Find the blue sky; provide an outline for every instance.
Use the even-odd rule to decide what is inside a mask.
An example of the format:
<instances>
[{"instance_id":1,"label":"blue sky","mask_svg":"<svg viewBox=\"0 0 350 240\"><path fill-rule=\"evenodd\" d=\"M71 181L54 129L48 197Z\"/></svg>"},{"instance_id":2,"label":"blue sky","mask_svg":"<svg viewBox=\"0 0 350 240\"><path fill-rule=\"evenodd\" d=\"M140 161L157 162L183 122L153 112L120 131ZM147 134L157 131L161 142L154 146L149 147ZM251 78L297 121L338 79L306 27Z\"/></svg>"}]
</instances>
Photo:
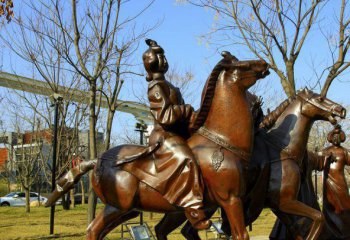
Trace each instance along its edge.
<instances>
[{"instance_id":1,"label":"blue sky","mask_svg":"<svg viewBox=\"0 0 350 240\"><path fill-rule=\"evenodd\" d=\"M166 55L170 65L175 64L184 69L191 69L196 80L198 91L198 96L194 104L197 108L202 87L206 79L212 68L221 57L211 46L204 43L199 44L198 36L209 31L213 24L215 14L207 9L200 8L187 4L179 4L172 0L157 0L138 20L138 25L151 24L160 19L163 19L162 25L151 33L148 37L154 39L165 49ZM321 53L327 46L318 32L317 28L312 30L296 65L297 88L304 87L305 80L312 79L312 72L310 68L312 61L316 62L316 65L322 65L327 61L326 56ZM350 88L349 75L345 75L333 83L327 96L335 101L348 105L350 104L349 91ZM2 50L3 60L3 71L12 72L14 71L20 74L32 76L32 69L29 65L18 64L18 58L5 49ZM272 74L264 80L268 85L270 97L277 94L278 101L282 101L285 97L282 92L280 83L276 74ZM123 133L125 127L132 129L135 123L132 116L125 114L117 114L115 126L115 134ZM121 93L122 100L137 100L133 95L133 90L142 80L142 85L146 86L146 81L137 77L135 80L126 83ZM241 59L252 59L252 54L239 46L235 48L232 46L226 49ZM334 17L332 5L328 5L320 23L318 27L323 28ZM136 1L131 1L123 10L122 14L129 15L141 8L141 4L135 5ZM141 60L142 54L148 47L141 41L139 50L135 54L135 58L141 65ZM140 94L146 94L141 87ZM4 92L0 89L0 95Z\"/></svg>"},{"instance_id":2,"label":"blue sky","mask_svg":"<svg viewBox=\"0 0 350 240\"><path fill-rule=\"evenodd\" d=\"M146 13L139 21L154 21L160 18L164 19L163 24L148 36L154 39L165 49L167 58L170 64L179 64L183 67L189 67L192 69L196 79L203 83L215 64L220 58L219 53L215 53L215 49L211 46L204 43L199 44L198 36L207 32L211 29L214 19L214 14L211 10L196 7L189 4L179 4L172 0L166 1L156 1L154 5ZM310 32L308 38L296 64L296 68L297 88L305 87L305 82L309 80L314 80L314 76L311 68L312 63L322 69L325 63L328 62L327 56L322 53L327 47L326 42L320 34L319 28L326 29L329 22L334 20L335 5L327 4L319 19L321 20ZM346 104L350 104L350 99L348 96L348 91L350 87L349 73L337 80L335 80L328 93L329 98ZM251 53L239 46L235 48L232 46L226 49L241 59L249 59L254 58ZM278 77L272 73L269 78L263 81L270 81L272 90L280 92L281 86ZM141 43L140 48L140 57L146 46Z\"/></svg>"}]
</instances>

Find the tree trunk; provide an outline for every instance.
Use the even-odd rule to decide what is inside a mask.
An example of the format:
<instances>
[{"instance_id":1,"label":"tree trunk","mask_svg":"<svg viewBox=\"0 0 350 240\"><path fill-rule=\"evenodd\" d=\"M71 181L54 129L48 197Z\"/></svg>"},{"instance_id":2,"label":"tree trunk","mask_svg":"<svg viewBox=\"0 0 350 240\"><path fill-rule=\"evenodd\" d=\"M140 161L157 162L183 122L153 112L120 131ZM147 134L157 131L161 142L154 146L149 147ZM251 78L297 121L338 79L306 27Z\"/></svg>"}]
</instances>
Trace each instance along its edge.
<instances>
[{"instance_id":1,"label":"tree trunk","mask_svg":"<svg viewBox=\"0 0 350 240\"><path fill-rule=\"evenodd\" d=\"M9 176L6 178L7 182L8 193L12 192L11 191L11 185L10 176Z\"/></svg>"},{"instance_id":2,"label":"tree trunk","mask_svg":"<svg viewBox=\"0 0 350 240\"><path fill-rule=\"evenodd\" d=\"M74 189L71 189L70 192L70 207L73 208L75 207L75 200L74 193Z\"/></svg>"},{"instance_id":3,"label":"tree trunk","mask_svg":"<svg viewBox=\"0 0 350 240\"><path fill-rule=\"evenodd\" d=\"M110 146L110 142L112 126L113 121L115 113L115 111L113 111L109 110L108 113L106 130L105 147L105 151L109 150Z\"/></svg>"},{"instance_id":4,"label":"tree trunk","mask_svg":"<svg viewBox=\"0 0 350 240\"><path fill-rule=\"evenodd\" d=\"M39 206L41 206L41 198L40 200L41 194L41 189L42 183L41 178L39 175L39 180L37 184L37 188L38 196L37 201L38 199Z\"/></svg>"},{"instance_id":5,"label":"tree trunk","mask_svg":"<svg viewBox=\"0 0 350 240\"><path fill-rule=\"evenodd\" d=\"M294 62L290 61L286 61L288 62L285 62L286 66L287 78L288 85L284 86L283 86L286 93L288 97L295 95L296 91L295 90L295 86L294 69Z\"/></svg>"},{"instance_id":6,"label":"tree trunk","mask_svg":"<svg viewBox=\"0 0 350 240\"><path fill-rule=\"evenodd\" d=\"M26 209L26 213L30 213L30 190L29 188L25 188L25 193Z\"/></svg>"},{"instance_id":7,"label":"tree trunk","mask_svg":"<svg viewBox=\"0 0 350 240\"><path fill-rule=\"evenodd\" d=\"M85 205L85 190L84 183L83 179L80 181L81 185L81 189L82 201L82 205Z\"/></svg>"},{"instance_id":8,"label":"tree trunk","mask_svg":"<svg viewBox=\"0 0 350 240\"><path fill-rule=\"evenodd\" d=\"M96 79L95 81L91 83L90 88L89 110L89 141L90 145L89 147L90 159L95 159L97 156L96 135L96 123L97 119L96 112L95 106L96 108ZM92 177L93 171L90 171L89 176L89 185L88 206L88 225L92 222L95 217L95 215L97 199L96 195L92 187Z\"/></svg>"},{"instance_id":9,"label":"tree trunk","mask_svg":"<svg viewBox=\"0 0 350 240\"><path fill-rule=\"evenodd\" d=\"M64 194L62 197L62 205L64 210L69 210L70 203L68 202L70 202L69 193L68 194Z\"/></svg>"}]
</instances>

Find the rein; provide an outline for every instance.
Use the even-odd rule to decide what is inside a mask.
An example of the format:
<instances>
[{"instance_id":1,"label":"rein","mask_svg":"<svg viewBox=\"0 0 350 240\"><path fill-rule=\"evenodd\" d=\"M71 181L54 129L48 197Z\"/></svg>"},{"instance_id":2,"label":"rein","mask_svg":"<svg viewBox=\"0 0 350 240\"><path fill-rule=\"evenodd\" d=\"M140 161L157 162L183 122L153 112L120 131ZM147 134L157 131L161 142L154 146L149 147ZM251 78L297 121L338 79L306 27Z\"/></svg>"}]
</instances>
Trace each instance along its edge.
<instances>
[{"instance_id":1,"label":"rein","mask_svg":"<svg viewBox=\"0 0 350 240\"><path fill-rule=\"evenodd\" d=\"M298 94L297 97L298 97L305 102L306 102L314 106L315 107L320 109L324 111L330 113L328 112L333 113L334 111L334 107L335 109L336 105L332 105L331 109L330 110L326 108L320 104L318 104L312 101L309 100L312 98L305 98ZM302 107L302 104L301 105Z\"/></svg>"},{"instance_id":2,"label":"rein","mask_svg":"<svg viewBox=\"0 0 350 240\"><path fill-rule=\"evenodd\" d=\"M197 130L197 133L211 141L224 148L228 150L237 156L244 160L244 162L248 164L251 156L251 154L237 147L230 144L224 139L218 135L218 134L211 131L207 128L204 125Z\"/></svg>"}]
</instances>

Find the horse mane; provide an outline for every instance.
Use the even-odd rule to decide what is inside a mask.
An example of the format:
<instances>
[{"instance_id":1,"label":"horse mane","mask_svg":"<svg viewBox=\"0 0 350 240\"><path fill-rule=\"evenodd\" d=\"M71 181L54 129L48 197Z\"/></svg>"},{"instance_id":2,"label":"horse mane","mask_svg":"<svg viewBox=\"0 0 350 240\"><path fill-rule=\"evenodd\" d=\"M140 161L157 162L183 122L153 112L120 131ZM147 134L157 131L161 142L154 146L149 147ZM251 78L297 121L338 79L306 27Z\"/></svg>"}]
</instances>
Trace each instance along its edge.
<instances>
[{"instance_id":1,"label":"horse mane","mask_svg":"<svg viewBox=\"0 0 350 240\"><path fill-rule=\"evenodd\" d=\"M262 121L259 126L259 128L264 128L267 130L271 129L272 127L280 116L284 111L296 98L296 96L291 96L285 100L277 107L272 111L266 115Z\"/></svg>"},{"instance_id":2,"label":"horse mane","mask_svg":"<svg viewBox=\"0 0 350 240\"><path fill-rule=\"evenodd\" d=\"M192 133L198 130L204 123L207 117L210 110L216 87L217 80L221 72L223 71L224 67L224 63L227 63L228 59L224 58L218 62L213 69L207 80L203 90L201 104L200 108L198 111L196 115L196 119L195 119L190 127L190 130ZM238 60L235 56L230 56L232 61L238 61Z\"/></svg>"}]
</instances>

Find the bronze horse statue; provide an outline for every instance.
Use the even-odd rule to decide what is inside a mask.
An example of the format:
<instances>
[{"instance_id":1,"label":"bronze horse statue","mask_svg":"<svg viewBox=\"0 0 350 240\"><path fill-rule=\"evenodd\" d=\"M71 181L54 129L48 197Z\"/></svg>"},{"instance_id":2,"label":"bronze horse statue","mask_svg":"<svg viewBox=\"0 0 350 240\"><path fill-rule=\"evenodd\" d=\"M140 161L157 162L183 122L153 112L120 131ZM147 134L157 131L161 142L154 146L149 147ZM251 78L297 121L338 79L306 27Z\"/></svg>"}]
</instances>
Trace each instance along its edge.
<instances>
[{"instance_id":1,"label":"bronze horse statue","mask_svg":"<svg viewBox=\"0 0 350 240\"><path fill-rule=\"evenodd\" d=\"M239 61L231 55L226 52L223 60L217 64L207 82L202 103L207 106L199 111L206 111L205 118L201 119L202 125L188 140L188 144L192 150L199 164L204 184L206 188L205 195L205 208L213 205L222 207L226 213L228 217L232 234L237 239L250 239L245 227L241 198L245 191L244 172L249 163L253 140L253 123L246 92L256 81L268 75L268 65L264 60L244 61ZM122 145L106 151L98 160L85 162L72 169L62 178L58 182L56 189L50 196L46 206L50 206L76 183L82 175L90 170L95 169L92 180L94 190L106 206L88 227L87 239L101 239L113 229L122 223L138 215L139 211L166 212L180 212L184 210L175 207L165 200L161 194L135 177L136 171L142 171L143 167L151 169L152 163L158 159L152 159L152 154L138 154L147 147L132 145ZM150 148L147 152L151 153L158 150ZM140 165L141 168L129 167L133 165ZM206 96L212 94L208 102Z\"/></svg>"},{"instance_id":2,"label":"bronze horse statue","mask_svg":"<svg viewBox=\"0 0 350 240\"><path fill-rule=\"evenodd\" d=\"M323 120L328 121L334 124L337 122L335 117L345 118L346 114L346 110L341 106L311 91L305 89L300 91L294 96L284 101L273 111L266 116L260 124L260 128L255 135L253 151L248 172L249 179L246 179L247 185L247 193L242 197L243 201L245 218L245 224L248 225L256 220L264 207L269 207L286 226L291 226L292 221L289 215L296 215L306 217L313 221L306 239L316 239L321 232L324 219L322 213L297 200L300 183L300 167L306 151L307 143L311 127L316 120ZM157 239L166 239L166 235L182 224L186 219L179 213L168 213L156 227ZM186 239L200 239L195 230L189 230L187 225L186 235ZM212 215L216 209L213 209L207 214ZM225 220L223 224L223 229L225 229Z\"/></svg>"},{"instance_id":3,"label":"bronze horse statue","mask_svg":"<svg viewBox=\"0 0 350 240\"><path fill-rule=\"evenodd\" d=\"M350 231L349 227L350 217L350 196L344 172L344 167L350 164L350 151L340 144L346 140L346 136L340 125L336 125L327 135L327 140L331 145L318 152L308 152L307 163L302 174L303 180L299 194L299 199L306 204L317 209L321 209L317 200L318 198L317 193L314 189L312 181L312 174L314 170L323 171L323 194L322 209L325 219L325 226L319 238L320 240L339 239L350 239ZM270 235L270 239L277 239L282 238L286 240L292 239L288 229L281 222L277 220ZM310 225L310 220L299 217L293 218L293 230L298 231L300 236L305 237L305 228Z\"/></svg>"}]
</instances>

